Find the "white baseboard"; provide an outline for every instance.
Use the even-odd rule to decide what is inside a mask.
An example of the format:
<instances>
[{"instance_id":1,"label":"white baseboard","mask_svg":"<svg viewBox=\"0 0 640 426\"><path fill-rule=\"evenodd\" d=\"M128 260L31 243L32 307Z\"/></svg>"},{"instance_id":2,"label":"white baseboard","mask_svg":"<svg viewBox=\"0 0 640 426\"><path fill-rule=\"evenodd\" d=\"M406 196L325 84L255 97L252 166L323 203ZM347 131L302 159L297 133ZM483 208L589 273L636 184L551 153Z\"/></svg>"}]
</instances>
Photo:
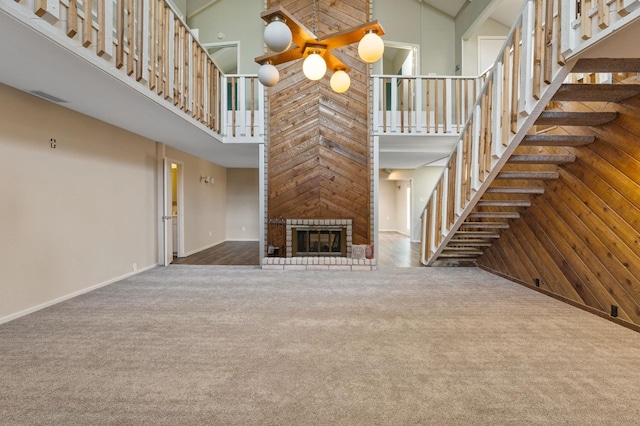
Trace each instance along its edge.
<instances>
[{"instance_id":1,"label":"white baseboard","mask_svg":"<svg viewBox=\"0 0 640 426\"><path fill-rule=\"evenodd\" d=\"M251 238L243 239L237 238L239 239L233 238L229 239L227 239L226 242L259 242L259 239L253 239Z\"/></svg>"},{"instance_id":2,"label":"white baseboard","mask_svg":"<svg viewBox=\"0 0 640 426\"><path fill-rule=\"evenodd\" d=\"M52 300L1 318L0 319L0 324L2 324L51 306L97 289L111 284L132 276L150 270L160 265L157 264L153 264L137 270L137 271L128 273L120 276L71 293Z\"/></svg>"}]
</instances>

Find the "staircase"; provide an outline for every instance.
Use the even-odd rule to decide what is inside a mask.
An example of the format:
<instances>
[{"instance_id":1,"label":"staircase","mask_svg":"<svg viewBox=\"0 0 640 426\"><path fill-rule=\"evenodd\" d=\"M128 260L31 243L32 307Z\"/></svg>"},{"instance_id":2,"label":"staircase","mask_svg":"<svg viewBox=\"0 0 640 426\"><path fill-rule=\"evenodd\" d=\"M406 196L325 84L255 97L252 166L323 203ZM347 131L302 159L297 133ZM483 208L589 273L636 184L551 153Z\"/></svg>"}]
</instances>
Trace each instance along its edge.
<instances>
[{"instance_id":1,"label":"staircase","mask_svg":"<svg viewBox=\"0 0 640 426\"><path fill-rule=\"evenodd\" d=\"M468 121L442 175L425 207L422 217L422 262L426 265L472 265L532 203L533 198L545 193L545 182L559 178L562 165L576 161L571 148L595 142L593 136L553 133L556 126L570 128L600 126L616 119L618 113L607 111L557 111L552 107L559 102L618 102L640 93L640 84L601 84L588 77L597 73L632 73L640 71L640 62L634 58L590 58L585 54L596 40L603 40L615 30L635 21L638 16L637 2L618 2L610 7L606 25L602 13L605 3L597 2L601 12L581 17L577 25L567 17L575 16L575 5L570 2L547 1L529 1L511 32L496 63L490 73ZM575 33L567 35L560 30L573 27ZM569 25L561 25L564 18ZM582 82L575 82L577 74Z\"/></svg>"},{"instance_id":2,"label":"staircase","mask_svg":"<svg viewBox=\"0 0 640 426\"><path fill-rule=\"evenodd\" d=\"M523 210L531 206L534 197L545 194L545 181L559 178L558 166L576 161L576 156L569 149L589 144L595 141L595 136L563 135L541 133L526 135L518 147L510 157L502 170L498 174L438 257L434 265L443 264L454 264L459 265L474 264L495 239L500 238L500 231L509 228L511 221L519 219ZM603 102L617 102L639 94L640 88L637 84L577 84L567 83L562 85L552 98L552 102L560 101ZM615 120L618 114L614 112L577 112L543 111L535 122L534 129L539 126L568 127L584 126L589 127L598 126ZM624 69L624 61L620 61L620 69Z\"/></svg>"}]
</instances>

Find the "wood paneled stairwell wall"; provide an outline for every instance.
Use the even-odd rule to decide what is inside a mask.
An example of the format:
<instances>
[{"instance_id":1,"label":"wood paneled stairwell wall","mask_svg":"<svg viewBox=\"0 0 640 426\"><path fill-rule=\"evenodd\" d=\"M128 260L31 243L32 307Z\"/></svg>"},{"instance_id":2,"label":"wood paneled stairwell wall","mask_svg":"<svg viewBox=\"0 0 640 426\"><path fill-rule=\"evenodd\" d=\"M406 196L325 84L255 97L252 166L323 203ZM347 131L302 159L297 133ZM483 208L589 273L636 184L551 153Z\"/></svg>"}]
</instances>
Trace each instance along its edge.
<instances>
[{"instance_id":1,"label":"wood paneled stairwell wall","mask_svg":"<svg viewBox=\"0 0 640 426\"><path fill-rule=\"evenodd\" d=\"M502 231L501 238L478 259L479 266L533 287L537 278L541 290L605 317L610 317L612 304L618 308L618 321L640 332L640 95L617 103L591 103L563 102L556 108L565 111L617 111L619 115L615 121L598 127L556 128L552 133L594 135L597 141L587 146L565 149L576 154L576 161L559 167L560 179L544 183L546 192L535 198L531 207L523 212L521 218L510 222L510 229Z\"/></svg>"},{"instance_id":2,"label":"wood paneled stairwell wall","mask_svg":"<svg viewBox=\"0 0 640 426\"><path fill-rule=\"evenodd\" d=\"M267 203L268 219L353 219L353 244L365 244L370 242L371 230L371 143L369 107L369 66L358 58L356 44L337 49L335 53L350 67L351 86L345 94L335 94L329 86L330 70L320 82L307 80L302 72L302 59L279 65L281 81L268 91L269 112L267 186ZM368 0L352 0L337 2L317 0L315 13L312 1L268 1L268 9L281 4L312 32L317 28L316 36L322 37L368 21L370 17L370 5ZM276 231L267 236L269 244L282 246Z\"/></svg>"}]
</instances>

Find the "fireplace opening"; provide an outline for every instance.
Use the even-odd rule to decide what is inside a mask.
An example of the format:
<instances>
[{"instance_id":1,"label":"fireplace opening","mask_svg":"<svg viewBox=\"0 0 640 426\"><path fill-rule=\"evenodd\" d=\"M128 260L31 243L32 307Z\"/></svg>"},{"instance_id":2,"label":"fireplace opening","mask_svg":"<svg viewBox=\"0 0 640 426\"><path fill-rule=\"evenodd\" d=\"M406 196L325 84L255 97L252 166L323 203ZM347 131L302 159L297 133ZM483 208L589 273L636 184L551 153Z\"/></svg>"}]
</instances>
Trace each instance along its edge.
<instances>
[{"instance_id":1,"label":"fireplace opening","mask_svg":"<svg viewBox=\"0 0 640 426\"><path fill-rule=\"evenodd\" d=\"M286 257L350 257L352 250L352 219L286 219Z\"/></svg>"},{"instance_id":2,"label":"fireplace opening","mask_svg":"<svg viewBox=\"0 0 640 426\"><path fill-rule=\"evenodd\" d=\"M347 255L347 244L346 231L345 227L337 226L325 226L320 227L316 226L300 226L291 228L292 236L292 256L336 256L343 257Z\"/></svg>"}]
</instances>

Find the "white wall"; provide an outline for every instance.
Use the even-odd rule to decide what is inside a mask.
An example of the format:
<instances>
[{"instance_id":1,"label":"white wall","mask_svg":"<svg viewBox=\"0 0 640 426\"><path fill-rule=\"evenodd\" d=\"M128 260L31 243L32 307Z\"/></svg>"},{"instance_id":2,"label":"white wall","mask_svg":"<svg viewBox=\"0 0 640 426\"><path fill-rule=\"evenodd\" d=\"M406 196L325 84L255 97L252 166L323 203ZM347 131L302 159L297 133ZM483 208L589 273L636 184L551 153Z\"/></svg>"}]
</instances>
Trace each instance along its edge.
<instances>
[{"instance_id":1,"label":"white wall","mask_svg":"<svg viewBox=\"0 0 640 426\"><path fill-rule=\"evenodd\" d=\"M500 0L475 0L474 2L466 2L455 18L455 32L454 36L455 46L455 63L461 67L457 74L462 74L462 44L463 40L468 38L475 29L485 18L484 13L491 4Z\"/></svg>"},{"instance_id":2,"label":"white wall","mask_svg":"<svg viewBox=\"0 0 640 426\"><path fill-rule=\"evenodd\" d=\"M263 55L265 51L263 38L264 22L260 17L260 13L264 10L264 0L218 0L207 8L189 17L187 21L190 28L197 28L199 32L199 40L203 43L215 43L233 41L240 41L240 62L238 66L238 73L246 74L257 73L259 65L254 62L254 58ZM217 36L221 33L225 36L221 39Z\"/></svg>"},{"instance_id":3,"label":"white wall","mask_svg":"<svg viewBox=\"0 0 640 426\"><path fill-rule=\"evenodd\" d=\"M396 231L404 235L410 236L411 223L407 221L407 188L411 186L411 181L396 181Z\"/></svg>"},{"instance_id":4,"label":"white wall","mask_svg":"<svg viewBox=\"0 0 640 426\"><path fill-rule=\"evenodd\" d=\"M157 187L160 183L158 164L163 155L155 142L12 88L0 84L0 195L2 202L0 213L0 295L0 323L104 284L116 281L138 271L156 266L159 262L158 250L159 204ZM227 237L227 169L167 146L165 156L184 165L184 216L185 252L189 254L225 241ZM252 173L241 171L231 175L238 176L235 187L248 188L243 182ZM200 176L214 177L214 184L200 183ZM257 216L248 230L257 235ZM246 214L248 207L235 207L238 216ZM56 138L57 148L51 149L49 140ZM258 204L257 193L253 201Z\"/></svg>"},{"instance_id":5,"label":"white wall","mask_svg":"<svg viewBox=\"0 0 640 426\"><path fill-rule=\"evenodd\" d=\"M420 217L428 199L443 171L443 167L423 167L413 170L403 169L395 170L390 174L388 178L394 180L403 180L412 179L412 221L410 234L412 241L419 241L421 228Z\"/></svg>"},{"instance_id":6,"label":"white wall","mask_svg":"<svg viewBox=\"0 0 640 426\"><path fill-rule=\"evenodd\" d=\"M410 43L419 45L420 55L420 74L436 73L442 75L453 75L455 68L455 23L452 17L424 3L414 0L375 0L373 4L373 18L379 20L385 32L383 39L389 41Z\"/></svg>"},{"instance_id":7,"label":"white wall","mask_svg":"<svg viewBox=\"0 0 640 426\"><path fill-rule=\"evenodd\" d=\"M155 142L1 84L0 85L0 196L2 200L0 215L0 323L56 300L117 279L133 272L133 263L139 269L157 265L157 167ZM57 139L57 149L50 148L50 138Z\"/></svg>"},{"instance_id":8,"label":"white wall","mask_svg":"<svg viewBox=\"0 0 640 426\"><path fill-rule=\"evenodd\" d=\"M406 189L411 186L411 180L390 180L381 178L379 182L379 231L391 231L400 233L409 236L410 227L407 226L407 197Z\"/></svg>"},{"instance_id":9,"label":"white wall","mask_svg":"<svg viewBox=\"0 0 640 426\"><path fill-rule=\"evenodd\" d=\"M227 240L236 241L258 241L260 236L259 231L259 222L260 218L259 205L259 169L241 169L231 168L227 170L227 218L226 222Z\"/></svg>"},{"instance_id":10,"label":"white wall","mask_svg":"<svg viewBox=\"0 0 640 426\"><path fill-rule=\"evenodd\" d=\"M184 167L184 226L185 254L189 255L201 250L205 249L226 241L227 189L227 169L223 167L167 146L166 156L183 163ZM214 184L200 182L200 176L214 177Z\"/></svg>"},{"instance_id":11,"label":"white wall","mask_svg":"<svg viewBox=\"0 0 640 426\"><path fill-rule=\"evenodd\" d=\"M395 231L398 229L397 222L396 200L397 194L397 181L395 181L384 179L379 179L379 195L378 199L379 213L379 231Z\"/></svg>"},{"instance_id":12,"label":"white wall","mask_svg":"<svg viewBox=\"0 0 640 426\"><path fill-rule=\"evenodd\" d=\"M462 50L463 54L462 65L462 75L478 75L485 71L478 68L478 36L497 36L506 37L510 30L510 28L494 20L489 18L473 34L469 39L462 42Z\"/></svg>"}]
</instances>

